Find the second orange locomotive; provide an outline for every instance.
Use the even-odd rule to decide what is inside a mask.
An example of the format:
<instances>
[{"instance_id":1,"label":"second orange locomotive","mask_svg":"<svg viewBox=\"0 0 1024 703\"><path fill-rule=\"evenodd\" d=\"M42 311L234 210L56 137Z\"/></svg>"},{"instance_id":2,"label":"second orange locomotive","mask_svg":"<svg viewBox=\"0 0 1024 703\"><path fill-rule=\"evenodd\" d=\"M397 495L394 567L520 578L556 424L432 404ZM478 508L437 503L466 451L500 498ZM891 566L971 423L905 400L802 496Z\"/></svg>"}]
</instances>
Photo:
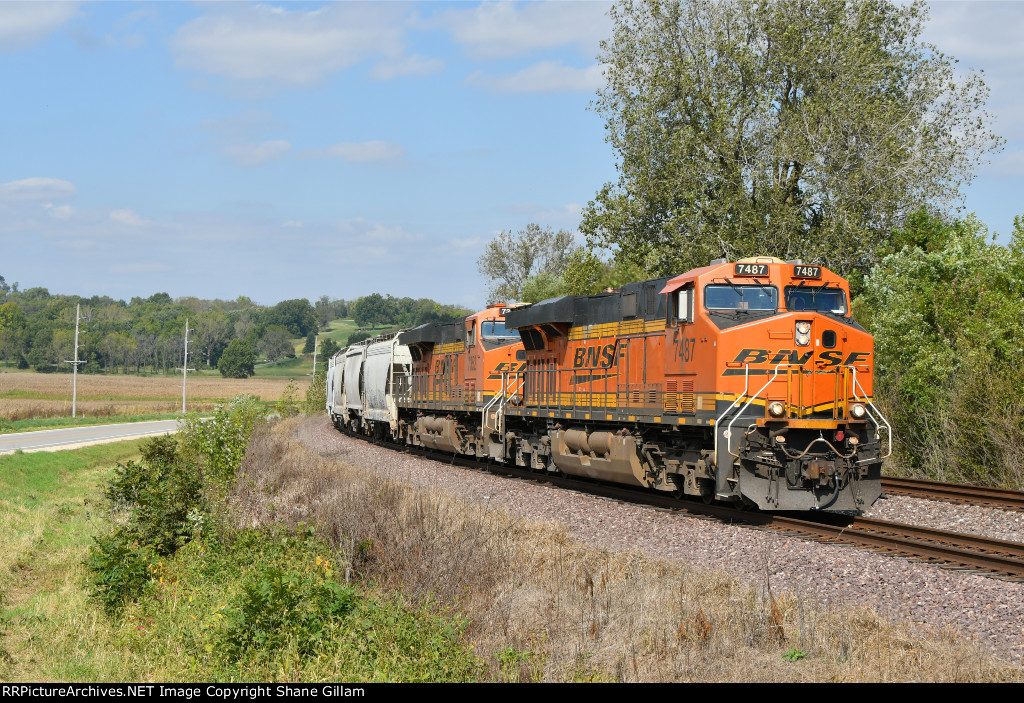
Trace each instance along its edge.
<instances>
[{"instance_id":1,"label":"second orange locomotive","mask_svg":"<svg viewBox=\"0 0 1024 703\"><path fill-rule=\"evenodd\" d=\"M891 443L890 428L872 403L873 338L850 317L848 282L821 267L767 257L732 262L718 261L678 276L631 284L618 291L592 296L568 296L515 307L494 306L454 323L427 325L343 349L332 361L328 377L328 410L336 425L451 452L484 456L541 471L555 471L772 510L865 510L880 496L880 464ZM386 418L368 408L367 373L354 357L374 358L386 349L392 350L384 393L392 398Z\"/></svg>"}]
</instances>

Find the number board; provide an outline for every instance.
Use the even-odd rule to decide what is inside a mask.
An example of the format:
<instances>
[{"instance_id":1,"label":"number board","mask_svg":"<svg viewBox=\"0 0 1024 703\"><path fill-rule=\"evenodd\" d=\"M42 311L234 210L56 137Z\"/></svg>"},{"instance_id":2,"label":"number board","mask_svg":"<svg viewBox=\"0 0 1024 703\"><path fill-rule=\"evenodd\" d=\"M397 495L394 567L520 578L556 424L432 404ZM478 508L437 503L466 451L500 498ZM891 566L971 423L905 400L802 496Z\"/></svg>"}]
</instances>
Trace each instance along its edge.
<instances>
[{"instance_id":1,"label":"number board","mask_svg":"<svg viewBox=\"0 0 1024 703\"><path fill-rule=\"evenodd\" d=\"M740 276L753 276L757 277L769 275L769 269L767 264L736 263L735 268L735 275Z\"/></svg>"},{"instance_id":2,"label":"number board","mask_svg":"<svg viewBox=\"0 0 1024 703\"><path fill-rule=\"evenodd\" d=\"M821 278L821 266L795 265L793 271L793 277L798 278Z\"/></svg>"}]
</instances>

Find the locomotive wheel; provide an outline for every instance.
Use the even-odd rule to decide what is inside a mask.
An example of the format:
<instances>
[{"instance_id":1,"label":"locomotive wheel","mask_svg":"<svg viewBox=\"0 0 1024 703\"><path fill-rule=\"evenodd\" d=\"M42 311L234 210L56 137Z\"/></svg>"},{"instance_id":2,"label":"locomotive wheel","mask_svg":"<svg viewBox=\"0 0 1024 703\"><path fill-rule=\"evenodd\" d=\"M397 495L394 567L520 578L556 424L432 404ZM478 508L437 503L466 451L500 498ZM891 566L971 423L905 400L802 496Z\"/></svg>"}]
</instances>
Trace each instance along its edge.
<instances>
[{"instance_id":1,"label":"locomotive wheel","mask_svg":"<svg viewBox=\"0 0 1024 703\"><path fill-rule=\"evenodd\" d=\"M709 479L697 479L698 486L700 493L700 497L704 504L710 505L715 499L715 484L713 480Z\"/></svg>"}]
</instances>

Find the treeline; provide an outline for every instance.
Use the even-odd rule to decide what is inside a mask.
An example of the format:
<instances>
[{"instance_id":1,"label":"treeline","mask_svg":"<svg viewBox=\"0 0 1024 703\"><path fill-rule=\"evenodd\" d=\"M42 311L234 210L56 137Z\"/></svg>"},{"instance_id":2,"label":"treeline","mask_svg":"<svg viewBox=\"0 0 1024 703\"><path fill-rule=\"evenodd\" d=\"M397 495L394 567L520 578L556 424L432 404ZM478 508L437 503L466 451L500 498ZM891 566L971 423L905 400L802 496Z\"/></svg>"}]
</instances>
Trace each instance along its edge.
<instances>
[{"instance_id":1,"label":"treeline","mask_svg":"<svg viewBox=\"0 0 1024 703\"><path fill-rule=\"evenodd\" d=\"M443 322L456 320L472 313L469 309L454 305L444 305L428 298L414 299L407 297L399 298L375 293L357 299L349 304L349 314L359 328L348 337L347 343L351 344L383 332L397 329L408 328L432 322Z\"/></svg>"},{"instance_id":2,"label":"treeline","mask_svg":"<svg viewBox=\"0 0 1024 703\"><path fill-rule=\"evenodd\" d=\"M166 372L182 365L186 318L190 329L190 364L213 369L232 340L239 339L272 361L294 353L291 339L304 336L347 312L347 303L322 296L314 305L305 299L286 300L270 307L260 306L244 296L232 301L202 299L191 297L173 299L166 293L157 293L147 298L135 297L128 302L104 296L87 298L71 295L54 295L40 287L19 291L17 284L9 285L0 275L0 359L42 372L70 371L68 360L74 359L74 343L76 306L81 305L79 359L86 361L80 371L87 373L123 373Z\"/></svg>"},{"instance_id":3,"label":"treeline","mask_svg":"<svg viewBox=\"0 0 1024 703\"><path fill-rule=\"evenodd\" d=\"M104 296L55 295L41 287L20 290L0 276L0 360L21 368L47 372L70 371L75 352L74 345L76 306L81 306L79 359L87 362L79 368L84 373L164 373L181 367L186 319L189 327L189 364L195 368L219 369L228 377L250 376L258 357L274 362L295 355L294 339L306 338L305 352L313 352L315 335L332 320L353 317L363 336L379 333L380 328L410 327L429 322L451 320L470 313L467 309L426 299L396 298L375 293L349 302L323 295L314 304L306 299L285 300L272 306L260 306L244 295L232 301L186 297L174 299L162 291L147 298L134 297L128 302ZM321 353L328 354L338 348L328 339L321 339Z\"/></svg>"}]
</instances>

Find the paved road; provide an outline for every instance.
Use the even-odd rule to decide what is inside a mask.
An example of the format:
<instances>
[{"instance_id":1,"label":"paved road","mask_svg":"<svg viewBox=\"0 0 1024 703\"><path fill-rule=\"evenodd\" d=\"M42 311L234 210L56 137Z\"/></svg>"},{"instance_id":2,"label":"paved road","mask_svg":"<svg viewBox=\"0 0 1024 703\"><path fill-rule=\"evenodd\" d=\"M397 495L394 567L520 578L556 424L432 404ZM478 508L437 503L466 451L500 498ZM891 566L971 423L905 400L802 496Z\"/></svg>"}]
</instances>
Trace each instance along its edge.
<instances>
[{"instance_id":1,"label":"paved road","mask_svg":"<svg viewBox=\"0 0 1024 703\"><path fill-rule=\"evenodd\" d=\"M11 453L20 449L26 452L37 451L56 451L94 444L98 444L176 432L178 428L178 420L166 420L102 425L96 425L0 435L0 454Z\"/></svg>"}]
</instances>

